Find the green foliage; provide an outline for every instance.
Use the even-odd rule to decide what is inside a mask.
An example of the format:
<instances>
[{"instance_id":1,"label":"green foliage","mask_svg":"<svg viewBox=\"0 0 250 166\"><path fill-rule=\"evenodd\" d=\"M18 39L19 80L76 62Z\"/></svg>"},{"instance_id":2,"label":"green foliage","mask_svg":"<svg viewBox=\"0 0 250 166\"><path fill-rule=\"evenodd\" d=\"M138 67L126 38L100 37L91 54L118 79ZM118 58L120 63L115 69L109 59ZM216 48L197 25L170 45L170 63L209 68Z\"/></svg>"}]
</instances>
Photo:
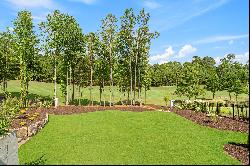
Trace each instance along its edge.
<instances>
[{"instance_id":1,"label":"green foliage","mask_svg":"<svg viewBox=\"0 0 250 166\"><path fill-rule=\"evenodd\" d=\"M189 110L193 110L197 112L201 111L202 112L206 112L207 114L208 110L208 103L206 101L200 100L176 100L174 104L176 106L174 107L178 109Z\"/></svg>"},{"instance_id":2,"label":"green foliage","mask_svg":"<svg viewBox=\"0 0 250 166\"><path fill-rule=\"evenodd\" d=\"M29 82L31 78L33 69L32 67L34 63L34 56L37 52L37 45L38 41L34 31L33 30L34 26L33 25L31 12L25 11L21 11L17 13L19 14L18 15L14 22L14 32L17 55L19 56L20 66L20 73L21 87L20 94L21 92L20 104L24 107L26 106L28 91Z\"/></svg>"},{"instance_id":3,"label":"green foliage","mask_svg":"<svg viewBox=\"0 0 250 166\"><path fill-rule=\"evenodd\" d=\"M186 62L182 64L176 61L159 64L149 65L149 53L152 40L159 36L158 32L151 32L149 26L150 16L143 8L137 15L132 8L125 10L123 14L119 19L114 14L109 14L102 20L100 29L97 33L91 32L85 35L74 17L56 10L52 13L47 15L46 20L39 24L41 38L35 35L31 12L23 11L19 12L17 17L14 21L14 32L8 31L0 33L0 83L3 83L2 90L7 92L7 81L11 79L21 79L21 102L22 106L26 106L29 88L29 81L32 80L48 82L54 81L54 98L57 98L57 83L61 84L60 85L62 97L66 104L75 99L75 85L79 85L79 90L87 86L99 86L99 99L101 104L104 87L109 85L110 99L109 103L114 102L115 86L122 93L119 100L123 100L122 96L133 104L137 99L141 105L142 101L142 90L145 94L145 102L146 104L147 92L152 86L177 86L175 93L181 98L196 98L210 94L214 98L223 91L227 91L231 99L233 93L238 101L240 94L249 94L249 64L242 64L235 61L235 54L230 54L221 59L220 65L216 66L215 61L212 57L202 57L194 56L192 62ZM205 90L210 92L205 95Z\"/></svg>"},{"instance_id":4,"label":"green foliage","mask_svg":"<svg viewBox=\"0 0 250 166\"><path fill-rule=\"evenodd\" d=\"M164 100L166 104L166 107L169 103L169 99L170 100L169 96L165 96L164 99Z\"/></svg>"},{"instance_id":5,"label":"green foliage","mask_svg":"<svg viewBox=\"0 0 250 166\"><path fill-rule=\"evenodd\" d=\"M0 73L0 83L3 83L2 87L1 87L4 92L8 91L7 90L7 81L10 79L15 79L15 78L18 74L19 71L18 60L15 55L14 52L14 37L10 30L9 31L9 27L6 32L0 32Z\"/></svg>"},{"instance_id":6,"label":"green foliage","mask_svg":"<svg viewBox=\"0 0 250 166\"><path fill-rule=\"evenodd\" d=\"M7 130L11 123L11 121L16 115L20 109L19 104L19 100L15 97L13 98L9 96L7 96L5 100L1 103L0 104L0 135L1 135L7 132Z\"/></svg>"},{"instance_id":7,"label":"green foliage","mask_svg":"<svg viewBox=\"0 0 250 166\"><path fill-rule=\"evenodd\" d=\"M197 98L200 95L204 94L204 89L200 86L201 78L201 73L200 68L199 70L200 65L195 63L196 62L188 63L190 62L185 62L183 65L183 69L180 82L177 85L176 94L180 95L181 96L183 95L188 97L189 99L189 100L193 97Z\"/></svg>"}]
</instances>

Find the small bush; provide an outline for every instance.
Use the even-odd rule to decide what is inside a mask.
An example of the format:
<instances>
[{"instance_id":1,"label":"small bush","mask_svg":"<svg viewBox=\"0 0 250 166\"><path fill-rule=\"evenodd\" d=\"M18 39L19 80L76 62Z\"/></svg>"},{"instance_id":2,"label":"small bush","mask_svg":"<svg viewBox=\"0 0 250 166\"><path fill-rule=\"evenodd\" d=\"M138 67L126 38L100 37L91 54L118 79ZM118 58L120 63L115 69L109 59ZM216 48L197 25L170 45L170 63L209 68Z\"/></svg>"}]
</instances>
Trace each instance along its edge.
<instances>
[{"instance_id":1,"label":"small bush","mask_svg":"<svg viewBox=\"0 0 250 166\"><path fill-rule=\"evenodd\" d=\"M166 104L166 106L167 106L169 102L169 98L170 97L166 96L165 95L164 100Z\"/></svg>"},{"instance_id":2,"label":"small bush","mask_svg":"<svg viewBox=\"0 0 250 166\"><path fill-rule=\"evenodd\" d=\"M1 103L0 104L0 135L5 134L7 132L7 128L10 126L11 122L12 119L16 116L20 109L19 104L19 100L15 97L13 98L9 96L11 95L5 95L7 96L5 100Z\"/></svg>"}]
</instances>

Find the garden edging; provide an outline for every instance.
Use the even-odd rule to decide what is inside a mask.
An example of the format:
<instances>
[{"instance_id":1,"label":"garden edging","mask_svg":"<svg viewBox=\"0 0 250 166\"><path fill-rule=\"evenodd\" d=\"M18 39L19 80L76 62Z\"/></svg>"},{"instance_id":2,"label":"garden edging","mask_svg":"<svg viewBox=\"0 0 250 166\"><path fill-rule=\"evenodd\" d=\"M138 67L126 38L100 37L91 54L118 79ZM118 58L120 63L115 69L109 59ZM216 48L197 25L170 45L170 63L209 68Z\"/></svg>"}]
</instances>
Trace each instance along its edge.
<instances>
[{"instance_id":1,"label":"garden edging","mask_svg":"<svg viewBox=\"0 0 250 166\"><path fill-rule=\"evenodd\" d=\"M24 126L20 128L14 128L9 130L12 131L15 133L18 140L18 145L19 147L27 141L30 140L28 139L37 133L37 132L43 128L48 121L48 114L47 112L45 118L41 120L31 124L27 126Z\"/></svg>"}]
</instances>

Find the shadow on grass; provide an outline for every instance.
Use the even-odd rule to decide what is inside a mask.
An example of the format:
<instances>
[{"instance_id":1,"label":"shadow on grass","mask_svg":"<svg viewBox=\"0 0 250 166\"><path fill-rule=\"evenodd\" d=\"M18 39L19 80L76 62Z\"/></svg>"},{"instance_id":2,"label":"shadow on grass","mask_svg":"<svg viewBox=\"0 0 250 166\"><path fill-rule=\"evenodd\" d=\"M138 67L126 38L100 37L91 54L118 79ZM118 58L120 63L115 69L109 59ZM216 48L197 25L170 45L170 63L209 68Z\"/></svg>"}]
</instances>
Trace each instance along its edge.
<instances>
[{"instance_id":1,"label":"shadow on grass","mask_svg":"<svg viewBox=\"0 0 250 166\"><path fill-rule=\"evenodd\" d=\"M69 103L72 105L79 105L86 106L91 105L91 100L84 98L86 99L75 99ZM109 101L102 101L101 104L103 106L105 102L105 105L109 105ZM93 105L100 105L100 102L98 101L93 101Z\"/></svg>"},{"instance_id":2,"label":"shadow on grass","mask_svg":"<svg viewBox=\"0 0 250 166\"><path fill-rule=\"evenodd\" d=\"M84 98L86 99L75 99L71 102L69 103L72 105L78 105L87 106L91 105L91 100ZM111 103L111 105L130 105L131 101L129 100L122 100L124 101L120 101ZM100 106L98 105L105 106L103 105L108 106L109 106L110 102L108 101L102 101L100 105L100 101L93 101L93 105L98 106L96 105ZM141 104L137 101L136 100L135 105L139 105ZM142 104L144 104L143 102Z\"/></svg>"},{"instance_id":3,"label":"shadow on grass","mask_svg":"<svg viewBox=\"0 0 250 166\"><path fill-rule=\"evenodd\" d=\"M45 164L47 160L44 156L44 154L40 157L39 157L36 159L30 162L24 163L24 165L45 165Z\"/></svg>"},{"instance_id":4,"label":"shadow on grass","mask_svg":"<svg viewBox=\"0 0 250 166\"><path fill-rule=\"evenodd\" d=\"M33 93L29 93L28 95L28 99L31 100L38 99L43 101L44 100L50 100L53 98L49 96L44 96L35 94ZM20 92L9 92L11 96L11 97L15 97L19 98L21 96Z\"/></svg>"},{"instance_id":5,"label":"shadow on grass","mask_svg":"<svg viewBox=\"0 0 250 166\"><path fill-rule=\"evenodd\" d=\"M239 146L246 148L250 149L249 148L249 144L238 143L232 142L228 142L228 144Z\"/></svg>"}]
</instances>

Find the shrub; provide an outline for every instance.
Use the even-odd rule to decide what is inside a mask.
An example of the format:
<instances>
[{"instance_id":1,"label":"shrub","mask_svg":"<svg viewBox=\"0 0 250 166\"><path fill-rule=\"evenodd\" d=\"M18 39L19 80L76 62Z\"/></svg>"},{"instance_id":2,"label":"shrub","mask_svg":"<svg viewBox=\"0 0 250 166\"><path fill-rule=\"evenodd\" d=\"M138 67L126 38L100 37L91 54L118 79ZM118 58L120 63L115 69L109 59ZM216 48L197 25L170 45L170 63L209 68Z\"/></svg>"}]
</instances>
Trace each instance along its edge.
<instances>
[{"instance_id":1,"label":"shrub","mask_svg":"<svg viewBox=\"0 0 250 166\"><path fill-rule=\"evenodd\" d=\"M170 97L166 96L165 95L164 100L166 104L166 106L167 106L169 102L169 98Z\"/></svg>"},{"instance_id":2,"label":"shrub","mask_svg":"<svg viewBox=\"0 0 250 166\"><path fill-rule=\"evenodd\" d=\"M19 104L19 100L15 97L13 98L9 96L11 95L5 95L7 96L5 100L1 103L0 104L0 135L5 134L7 132L7 128L10 126L11 122L12 119L16 116L20 109Z\"/></svg>"},{"instance_id":3,"label":"shrub","mask_svg":"<svg viewBox=\"0 0 250 166\"><path fill-rule=\"evenodd\" d=\"M217 122L218 120L218 114L217 116L215 112L212 112L206 115L214 122Z\"/></svg>"}]
</instances>

